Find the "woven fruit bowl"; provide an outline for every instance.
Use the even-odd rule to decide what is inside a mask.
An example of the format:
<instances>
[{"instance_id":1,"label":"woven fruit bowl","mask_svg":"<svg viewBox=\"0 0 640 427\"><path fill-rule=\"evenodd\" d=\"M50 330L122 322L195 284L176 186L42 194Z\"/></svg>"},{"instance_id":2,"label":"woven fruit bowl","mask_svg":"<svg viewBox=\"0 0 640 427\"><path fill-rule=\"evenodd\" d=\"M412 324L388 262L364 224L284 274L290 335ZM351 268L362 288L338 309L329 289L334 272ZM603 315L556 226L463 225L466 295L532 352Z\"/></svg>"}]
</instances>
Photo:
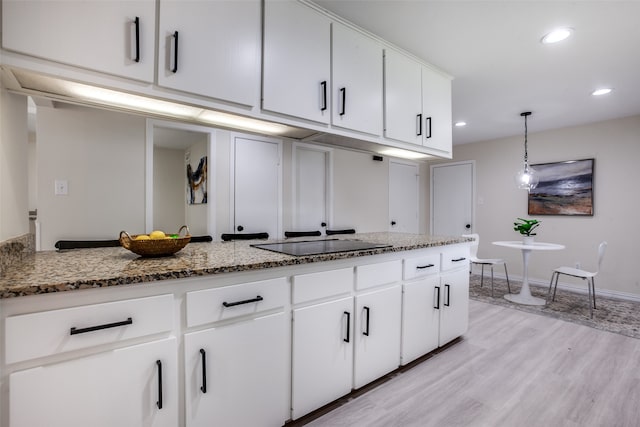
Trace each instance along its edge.
<instances>
[{"instance_id":1,"label":"woven fruit bowl","mask_svg":"<svg viewBox=\"0 0 640 427\"><path fill-rule=\"evenodd\" d=\"M183 249L191 240L191 236L188 228L185 224L179 230L177 234L170 234L163 238L148 238L143 240L139 238L146 235L130 235L125 231L121 231L119 239L121 246L143 257L159 257L171 255ZM185 235L181 235L184 229Z\"/></svg>"}]
</instances>

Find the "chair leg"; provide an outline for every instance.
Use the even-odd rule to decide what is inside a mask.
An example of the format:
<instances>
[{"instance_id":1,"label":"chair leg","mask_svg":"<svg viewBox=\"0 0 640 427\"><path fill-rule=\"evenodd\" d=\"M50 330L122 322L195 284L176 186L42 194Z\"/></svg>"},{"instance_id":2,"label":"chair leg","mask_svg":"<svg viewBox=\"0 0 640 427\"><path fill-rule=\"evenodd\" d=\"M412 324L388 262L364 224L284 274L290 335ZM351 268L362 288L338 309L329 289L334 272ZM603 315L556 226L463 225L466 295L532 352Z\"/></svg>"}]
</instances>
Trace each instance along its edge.
<instances>
[{"instance_id":1,"label":"chair leg","mask_svg":"<svg viewBox=\"0 0 640 427\"><path fill-rule=\"evenodd\" d=\"M593 295L593 309L596 309L596 301L595 290L595 286L594 277L591 278L591 283Z\"/></svg>"},{"instance_id":2,"label":"chair leg","mask_svg":"<svg viewBox=\"0 0 640 427\"><path fill-rule=\"evenodd\" d=\"M484 264L481 264L481 287L483 287L484 270Z\"/></svg>"},{"instance_id":3,"label":"chair leg","mask_svg":"<svg viewBox=\"0 0 640 427\"><path fill-rule=\"evenodd\" d=\"M554 290L553 294L552 301L555 301L555 297L557 289L558 281L560 273L556 272L556 276Z\"/></svg>"},{"instance_id":4,"label":"chair leg","mask_svg":"<svg viewBox=\"0 0 640 427\"><path fill-rule=\"evenodd\" d=\"M547 301L549 301L549 298L551 294L551 289L552 291L554 277L556 274L555 270L554 272L553 270L552 275L550 280L550 284L547 297Z\"/></svg>"},{"instance_id":5,"label":"chair leg","mask_svg":"<svg viewBox=\"0 0 640 427\"><path fill-rule=\"evenodd\" d=\"M506 263L502 264L504 265L505 273L507 281L508 289L509 294L511 294L510 284L508 275Z\"/></svg>"},{"instance_id":6,"label":"chair leg","mask_svg":"<svg viewBox=\"0 0 640 427\"><path fill-rule=\"evenodd\" d=\"M491 293L492 299L494 296L494 268L492 264L491 266Z\"/></svg>"},{"instance_id":7,"label":"chair leg","mask_svg":"<svg viewBox=\"0 0 640 427\"><path fill-rule=\"evenodd\" d=\"M592 297L592 293L591 284L589 280L590 279L587 279L588 289L588 293L590 313L590 317L593 318L593 314Z\"/></svg>"}]
</instances>

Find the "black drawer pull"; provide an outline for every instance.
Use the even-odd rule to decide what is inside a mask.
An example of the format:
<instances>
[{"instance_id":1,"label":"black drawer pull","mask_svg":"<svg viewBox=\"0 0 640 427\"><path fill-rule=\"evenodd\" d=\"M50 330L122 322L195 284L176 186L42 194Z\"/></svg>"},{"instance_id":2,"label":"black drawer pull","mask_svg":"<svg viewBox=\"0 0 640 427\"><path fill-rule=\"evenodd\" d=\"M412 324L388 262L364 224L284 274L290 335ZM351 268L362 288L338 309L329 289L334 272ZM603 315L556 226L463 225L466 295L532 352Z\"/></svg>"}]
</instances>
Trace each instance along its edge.
<instances>
[{"instance_id":1,"label":"black drawer pull","mask_svg":"<svg viewBox=\"0 0 640 427\"><path fill-rule=\"evenodd\" d=\"M444 303L444 307L445 306L449 307L450 305L450 286L449 284L445 284L446 294L446 299Z\"/></svg>"},{"instance_id":2,"label":"black drawer pull","mask_svg":"<svg viewBox=\"0 0 640 427\"><path fill-rule=\"evenodd\" d=\"M327 81L323 81L320 83L322 92L321 96L322 100L321 107L321 111L325 111L327 108Z\"/></svg>"},{"instance_id":3,"label":"black drawer pull","mask_svg":"<svg viewBox=\"0 0 640 427\"><path fill-rule=\"evenodd\" d=\"M206 394L207 390L206 383L206 353L204 349L200 349L199 351L201 355L202 373L202 385L199 389L203 392L202 393Z\"/></svg>"},{"instance_id":4,"label":"black drawer pull","mask_svg":"<svg viewBox=\"0 0 640 427\"><path fill-rule=\"evenodd\" d=\"M178 69L178 45L179 35L178 31L175 31L173 35L174 41L174 66L172 70L170 70L174 73L177 73Z\"/></svg>"},{"instance_id":5,"label":"black drawer pull","mask_svg":"<svg viewBox=\"0 0 640 427\"><path fill-rule=\"evenodd\" d=\"M346 107L346 86L345 88L341 88L340 91L342 95L342 105L341 112L338 114L341 116L345 115Z\"/></svg>"},{"instance_id":6,"label":"black drawer pull","mask_svg":"<svg viewBox=\"0 0 640 427\"><path fill-rule=\"evenodd\" d=\"M432 137L431 130L431 125L432 119L431 117L427 117L425 120L425 125L427 129L425 138L428 139Z\"/></svg>"},{"instance_id":7,"label":"black drawer pull","mask_svg":"<svg viewBox=\"0 0 640 427\"><path fill-rule=\"evenodd\" d=\"M436 292L434 309L440 309L440 287L436 285L435 290Z\"/></svg>"},{"instance_id":8,"label":"black drawer pull","mask_svg":"<svg viewBox=\"0 0 640 427\"><path fill-rule=\"evenodd\" d=\"M162 409L163 405L162 383L162 363L159 359L158 361L157 359L156 364L158 368L158 400L156 403L158 409Z\"/></svg>"},{"instance_id":9,"label":"black drawer pull","mask_svg":"<svg viewBox=\"0 0 640 427\"><path fill-rule=\"evenodd\" d=\"M229 307L246 304L256 302L262 301L263 299L264 298L258 295L256 298L245 300L235 302L227 303L229 302L224 302L221 304L225 307Z\"/></svg>"},{"instance_id":10,"label":"black drawer pull","mask_svg":"<svg viewBox=\"0 0 640 427\"><path fill-rule=\"evenodd\" d=\"M140 59L140 21L139 17L136 17L134 21L135 27L135 57L134 61L139 63Z\"/></svg>"},{"instance_id":11,"label":"black drawer pull","mask_svg":"<svg viewBox=\"0 0 640 427\"><path fill-rule=\"evenodd\" d=\"M363 307L363 308L366 312L366 329L363 333L363 335L368 336L369 336L370 328L369 329L370 312L370 308L366 306Z\"/></svg>"},{"instance_id":12,"label":"black drawer pull","mask_svg":"<svg viewBox=\"0 0 640 427\"><path fill-rule=\"evenodd\" d=\"M343 338L343 341L347 343L351 342L350 341L350 313L346 311L344 311L344 315L346 315L346 338Z\"/></svg>"},{"instance_id":13,"label":"black drawer pull","mask_svg":"<svg viewBox=\"0 0 640 427\"><path fill-rule=\"evenodd\" d=\"M106 324L100 325L84 328L79 329L75 327L70 327L70 335L74 335L79 334L105 329L111 328L128 325L131 325L133 322L131 316L127 320L123 321Z\"/></svg>"},{"instance_id":14,"label":"black drawer pull","mask_svg":"<svg viewBox=\"0 0 640 427\"><path fill-rule=\"evenodd\" d=\"M422 134L422 114L418 114L416 117L417 136L421 136Z\"/></svg>"},{"instance_id":15,"label":"black drawer pull","mask_svg":"<svg viewBox=\"0 0 640 427\"><path fill-rule=\"evenodd\" d=\"M416 266L416 269L423 269L430 268L436 266L433 264L426 264L428 265L420 266Z\"/></svg>"},{"instance_id":16,"label":"black drawer pull","mask_svg":"<svg viewBox=\"0 0 640 427\"><path fill-rule=\"evenodd\" d=\"M462 257L454 259L450 260L453 262L458 262L466 260L466 258L465 257Z\"/></svg>"}]
</instances>

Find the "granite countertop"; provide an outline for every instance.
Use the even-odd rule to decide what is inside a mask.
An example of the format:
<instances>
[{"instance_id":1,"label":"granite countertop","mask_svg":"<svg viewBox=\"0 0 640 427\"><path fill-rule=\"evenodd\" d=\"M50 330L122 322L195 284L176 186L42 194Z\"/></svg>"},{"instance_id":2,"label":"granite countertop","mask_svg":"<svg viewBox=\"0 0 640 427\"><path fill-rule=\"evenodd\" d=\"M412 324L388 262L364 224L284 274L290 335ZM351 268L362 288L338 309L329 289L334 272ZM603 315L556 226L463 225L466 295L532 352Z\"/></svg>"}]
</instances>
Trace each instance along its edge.
<instances>
[{"instance_id":1,"label":"granite countertop","mask_svg":"<svg viewBox=\"0 0 640 427\"><path fill-rule=\"evenodd\" d=\"M38 252L25 258L23 262L5 271L0 277L0 299L46 293L131 284L163 280L270 268L350 258L460 243L472 240L464 237L448 237L382 232L334 236L329 238L354 239L375 243L391 245L391 247L363 251L304 256L291 256L251 247L254 243L268 243L277 241L245 241L202 243L191 243L175 255L158 258L143 258L121 247ZM306 240L311 238L287 239L287 241ZM324 235L315 240L327 239Z\"/></svg>"}]
</instances>

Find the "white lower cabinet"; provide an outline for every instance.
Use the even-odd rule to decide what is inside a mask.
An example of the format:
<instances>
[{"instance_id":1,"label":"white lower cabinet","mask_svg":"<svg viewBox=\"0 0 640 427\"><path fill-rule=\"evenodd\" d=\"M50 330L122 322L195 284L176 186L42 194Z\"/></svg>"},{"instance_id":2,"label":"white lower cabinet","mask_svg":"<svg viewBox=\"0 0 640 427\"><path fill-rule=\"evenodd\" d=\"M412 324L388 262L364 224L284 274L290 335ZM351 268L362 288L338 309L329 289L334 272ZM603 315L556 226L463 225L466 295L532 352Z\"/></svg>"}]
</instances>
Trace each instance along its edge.
<instances>
[{"instance_id":1,"label":"white lower cabinet","mask_svg":"<svg viewBox=\"0 0 640 427\"><path fill-rule=\"evenodd\" d=\"M404 365L437 348L439 344L440 308L440 277L436 275L431 275L418 280L403 284L402 344L401 361Z\"/></svg>"},{"instance_id":2,"label":"white lower cabinet","mask_svg":"<svg viewBox=\"0 0 640 427\"><path fill-rule=\"evenodd\" d=\"M288 365L286 323L285 314L282 312L187 334L184 339L185 379L185 410L186 426L281 426L288 418L287 369Z\"/></svg>"},{"instance_id":3,"label":"white lower cabinet","mask_svg":"<svg viewBox=\"0 0 640 427\"><path fill-rule=\"evenodd\" d=\"M178 422L177 351L175 337L143 344L126 347L58 363L32 368L10 374L10 427L64 427L77 426L110 427L116 426L175 427Z\"/></svg>"},{"instance_id":4,"label":"white lower cabinet","mask_svg":"<svg viewBox=\"0 0 640 427\"><path fill-rule=\"evenodd\" d=\"M469 271L465 268L450 272L441 274L441 304L439 345L441 346L464 334L468 328L469 283Z\"/></svg>"},{"instance_id":5,"label":"white lower cabinet","mask_svg":"<svg viewBox=\"0 0 640 427\"><path fill-rule=\"evenodd\" d=\"M355 297L355 309L356 317L354 343L355 347L354 362L354 387L357 389L398 368L400 361L401 313L401 285L396 285L389 288L368 292Z\"/></svg>"},{"instance_id":6,"label":"white lower cabinet","mask_svg":"<svg viewBox=\"0 0 640 427\"><path fill-rule=\"evenodd\" d=\"M292 372L292 418L296 419L350 392L352 388L353 360L353 331L352 326L353 298L349 296L332 301L295 309L293 313Z\"/></svg>"}]
</instances>

